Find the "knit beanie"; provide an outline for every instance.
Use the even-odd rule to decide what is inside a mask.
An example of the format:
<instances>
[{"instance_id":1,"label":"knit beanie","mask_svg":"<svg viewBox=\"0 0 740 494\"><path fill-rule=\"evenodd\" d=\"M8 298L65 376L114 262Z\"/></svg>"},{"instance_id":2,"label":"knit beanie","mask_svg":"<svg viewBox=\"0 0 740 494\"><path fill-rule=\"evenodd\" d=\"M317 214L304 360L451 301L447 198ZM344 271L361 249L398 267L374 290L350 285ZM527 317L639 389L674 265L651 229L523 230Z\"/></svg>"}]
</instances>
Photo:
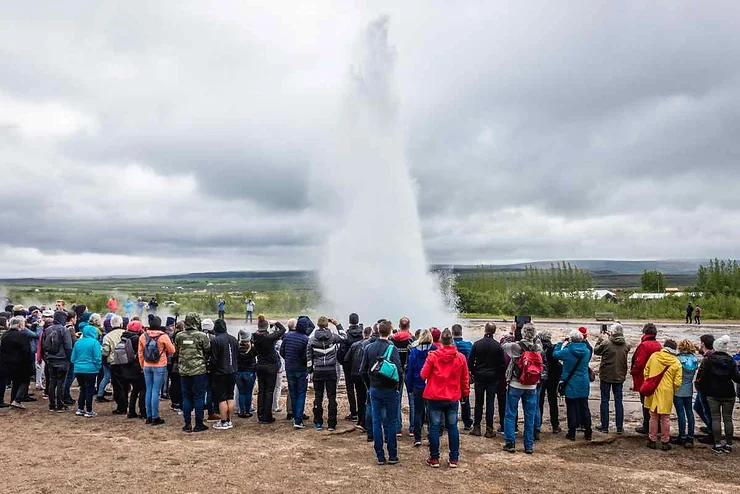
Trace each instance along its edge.
<instances>
[{"instance_id":1,"label":"knit beanie","mask_svg":"<svg viewBox=\"0 0 740 494\"><path fill-rule=\"evenodd\" d=\"M714 341L714 351L719 352L729 353L729 348L731 340L728 335L724 335Z\"/></svg>"}]
</instances>

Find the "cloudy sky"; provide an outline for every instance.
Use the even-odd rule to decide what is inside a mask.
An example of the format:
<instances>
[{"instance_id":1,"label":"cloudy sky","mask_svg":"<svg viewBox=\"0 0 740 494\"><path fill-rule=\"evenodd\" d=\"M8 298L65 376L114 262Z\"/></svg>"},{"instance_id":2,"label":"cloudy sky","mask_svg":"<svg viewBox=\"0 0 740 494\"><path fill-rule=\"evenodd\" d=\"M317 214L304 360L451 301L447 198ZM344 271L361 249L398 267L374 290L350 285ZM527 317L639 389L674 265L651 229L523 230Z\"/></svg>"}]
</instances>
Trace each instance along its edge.
<instances>
[{"instance_id":1,"label":"cloudy sky","mask_svg":"<svg viewBox=\"0 0 740 494\"><path fill-rule=\"evenodd\" d=\"M740 3L729 1L611 2L449 2L445 1L369 2L174 2L161 1L36 3L0 0L0 169L6 192L0 196L0 276L152 274L210 270L316 268L326 236L337 228L338 212L332 209L321 166L332 158L356 41L367 24L384 13L390 15L390 38L397 51L398 112L409 166L416 183L427 258L434 263L483 263L527 260L593 258L631 259L739 257L740 249ZM338 193L372 196L360 183Z\"/></svg>"}]
</instances>

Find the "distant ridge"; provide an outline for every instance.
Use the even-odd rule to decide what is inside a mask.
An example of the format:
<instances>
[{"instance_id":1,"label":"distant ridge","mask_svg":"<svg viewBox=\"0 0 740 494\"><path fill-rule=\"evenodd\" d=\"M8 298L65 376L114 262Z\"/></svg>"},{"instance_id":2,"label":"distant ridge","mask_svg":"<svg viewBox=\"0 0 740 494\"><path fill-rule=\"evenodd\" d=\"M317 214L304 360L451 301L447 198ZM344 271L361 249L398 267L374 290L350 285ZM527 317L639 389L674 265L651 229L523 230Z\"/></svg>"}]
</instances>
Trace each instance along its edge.
<instances>
[{"instance_id":1,"label":"distant ridge","mask_svg":"<svg viewBox=\"0 0 740 494\"><path fill-rule=\"evenodd\" d=\"M695 274L699 266L708 261L694 260L675 260L633 261L611 260L564 260L573 266L600 274L613 274L630 275L641 274L646 270L657 270L667 274ZM549 268L551 264L555 264L560 261L555 260L551 261L540 261L503 265L467 265L447 266L457 270L474 269L488 269L506 271L513 271L522 270L527 266L533 266L537 268Z\"/></svg>"}]
</instances>

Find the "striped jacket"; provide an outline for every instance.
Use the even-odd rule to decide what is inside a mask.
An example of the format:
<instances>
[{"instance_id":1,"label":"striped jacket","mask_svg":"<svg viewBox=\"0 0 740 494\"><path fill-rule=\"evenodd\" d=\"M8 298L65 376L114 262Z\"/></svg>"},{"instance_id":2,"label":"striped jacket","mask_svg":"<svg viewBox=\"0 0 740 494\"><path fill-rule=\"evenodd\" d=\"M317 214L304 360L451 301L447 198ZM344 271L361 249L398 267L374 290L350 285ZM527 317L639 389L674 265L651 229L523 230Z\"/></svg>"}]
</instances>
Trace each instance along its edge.
<instances>
[{"instance_id":1,"label":"striped jacket","mask_svg":"<svg viewBox=\"0 0 740 494\"><path fill-rule=\"evenodd\" d=\"M307 362L308 368L313 368L314 376L314 380L337 380L337 356L339 345L345 340L345 333L341 325L337 325L337 330L339 334L332 333L328 328L319 328L313 332L306 349Z\"/></svg>"}]
</instances>

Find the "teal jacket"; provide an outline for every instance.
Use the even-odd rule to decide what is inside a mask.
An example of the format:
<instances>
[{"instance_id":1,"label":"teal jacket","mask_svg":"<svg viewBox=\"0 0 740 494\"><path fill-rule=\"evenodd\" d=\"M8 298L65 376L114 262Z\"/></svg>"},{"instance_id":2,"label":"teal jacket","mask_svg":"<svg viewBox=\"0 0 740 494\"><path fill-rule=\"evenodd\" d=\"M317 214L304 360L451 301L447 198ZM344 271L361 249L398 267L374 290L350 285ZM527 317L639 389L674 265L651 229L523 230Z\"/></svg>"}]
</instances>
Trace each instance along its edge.
<instances>
[{"instance_id":1,"label":"teal jacket","mask_svg":"<svg viewBox=\"0 0 740 494\"><path fill-rule=\"evenodd\" d=\"M74 366L74 373L97 374L101 368L102 362L102 347L98 339L97 329L93 326L89 325L85 325L81 327L83 337L75 343L72 351L71 360Z\"/></svg>"}]
</instances>

